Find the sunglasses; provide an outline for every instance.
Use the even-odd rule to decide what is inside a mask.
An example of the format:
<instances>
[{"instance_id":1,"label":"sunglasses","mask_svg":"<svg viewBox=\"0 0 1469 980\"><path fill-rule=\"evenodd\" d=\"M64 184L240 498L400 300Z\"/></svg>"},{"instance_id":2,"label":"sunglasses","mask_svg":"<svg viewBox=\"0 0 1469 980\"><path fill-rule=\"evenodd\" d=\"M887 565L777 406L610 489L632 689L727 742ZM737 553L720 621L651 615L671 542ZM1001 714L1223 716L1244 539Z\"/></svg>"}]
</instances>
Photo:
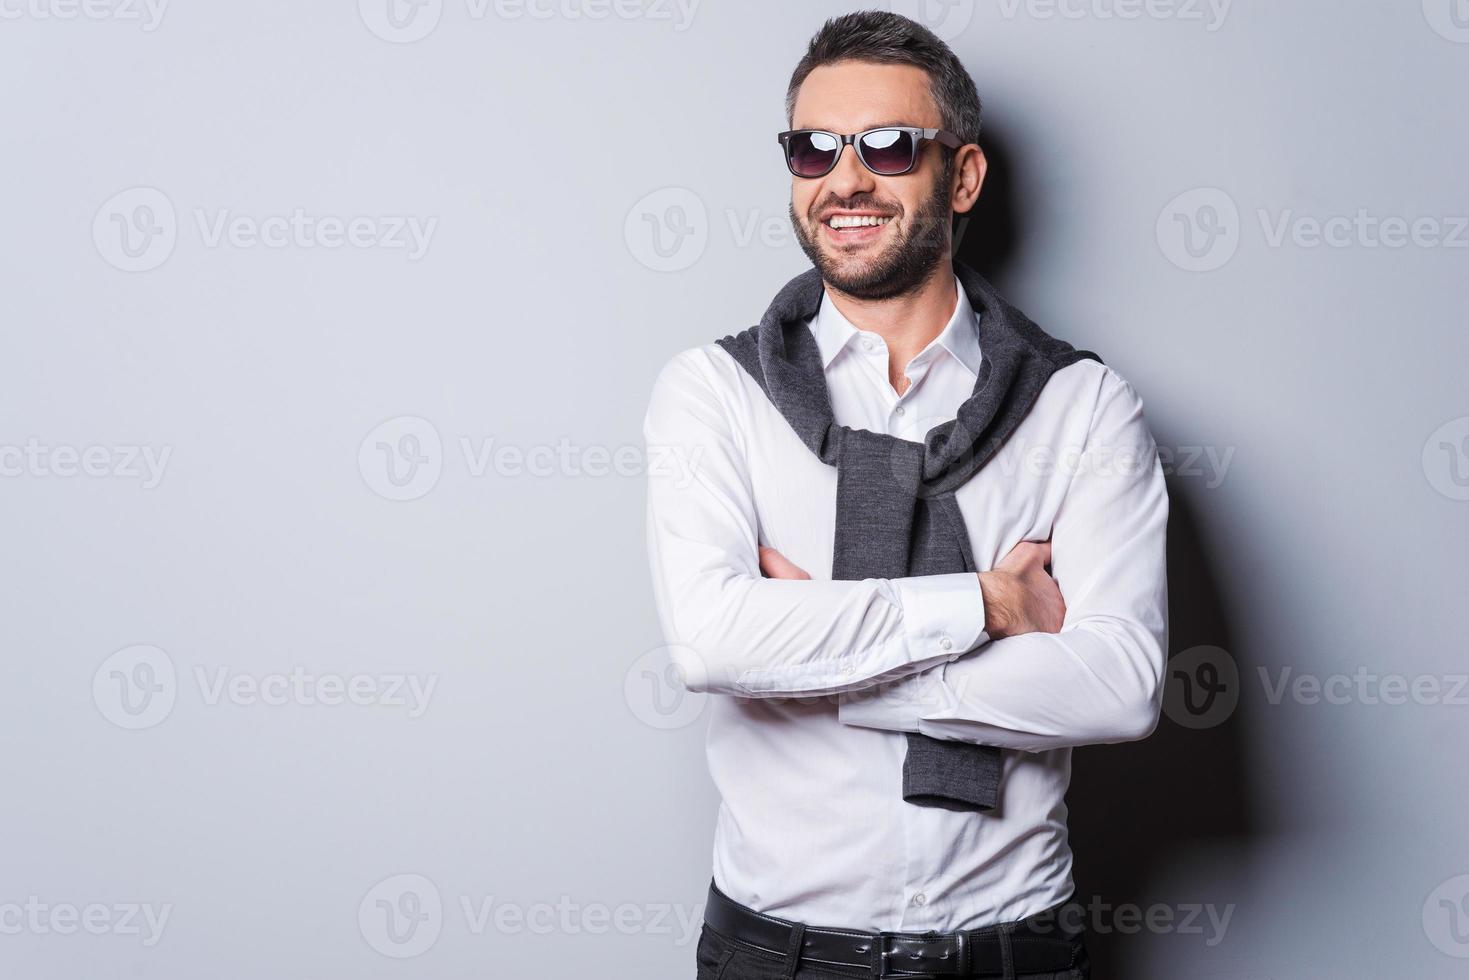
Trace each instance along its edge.
<instances>
[{"instance_id":1,"label":"sunglasses","mask_svg":"<svg viewBox=\"0 0 1469 980\"><path fill-rule=\"evenodd\" d=\"M845 145L852 144L860 162L873 173L884 176L894 176L908 173L915 167L922 141L931 140L955 150L964 144L956 134L943 129L927 129L915 127L882 127L848 135L818 130L791 130L777 135L783 147L788 168L793 175L802 178L815 178L823 176L835 168Z\"/></svg>"}]
</instances>

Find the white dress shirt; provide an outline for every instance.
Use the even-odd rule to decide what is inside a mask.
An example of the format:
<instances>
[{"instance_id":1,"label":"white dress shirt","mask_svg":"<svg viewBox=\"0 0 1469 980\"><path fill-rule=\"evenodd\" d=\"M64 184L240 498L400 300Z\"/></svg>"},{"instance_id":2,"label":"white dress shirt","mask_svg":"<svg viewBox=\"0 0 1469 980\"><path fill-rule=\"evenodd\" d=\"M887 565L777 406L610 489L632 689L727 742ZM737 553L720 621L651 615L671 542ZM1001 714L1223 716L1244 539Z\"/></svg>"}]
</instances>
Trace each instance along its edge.
<instances>
[{"instance_id":1,"label":"white dress shirt","mask_svg":"<svg viewBox=\"0 0 1469 980\"><path fill-rule=\"evenodd\" d=\"M832 582L837 472L807 449L747 371L712 342L674 355L656 380L643 427L650 453L682 453L683 465L649 476L647 536L657 609L672 656L690 690L711 692L706 757L721 800L714 837L713 878L724 893L760 911L813 925L901 931L972 929L1055 906L1073 892L1065 802L1072 745L1138 740L1157 725L1166 655L1165 529L1168 507L1161 466L1135 390L1111 368L1087 359L1058 370L1002 450L956 493L978 567L992 569L1019 541L1053 539L1052 571L1068 607L1062 632L991 639L985 631L982 589L975 573ZM825 296L812 322L837 423L914 440L954 415L973 389L982 359L975 313L956 277L957 305L943 332L906 365L910 385L900 397L888 380L888 350L881 336L856 329ZM987 813L910 805L900 797L907 731L1007 748L998 808ZM772 546L811 575L810 582L763 578L756 546Z\"/></svg>"}]
</instances>

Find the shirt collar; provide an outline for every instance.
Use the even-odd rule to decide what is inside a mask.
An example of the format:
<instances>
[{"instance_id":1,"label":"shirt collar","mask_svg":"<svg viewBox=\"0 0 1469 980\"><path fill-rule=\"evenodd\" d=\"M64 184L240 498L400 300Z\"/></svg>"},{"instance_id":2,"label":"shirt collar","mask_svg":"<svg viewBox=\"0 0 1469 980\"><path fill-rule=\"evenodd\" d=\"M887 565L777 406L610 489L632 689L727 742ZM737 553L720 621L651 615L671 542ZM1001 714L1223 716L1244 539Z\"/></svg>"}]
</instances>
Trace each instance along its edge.
<instances>
[{"instance_id":1,"label":"shirt collar","mask_svg":"<svg viewBox=\"0 0 1469 980\"><path fill-rule=\"evenodd\" d=\"M978 336L978 313L974 310L960 281L955 275L955 285L958 299L953 314L941 333L912 360L919 365L933 358L939 350L946 351L977 377L982 359ZM819 307L809 324L821 354L823 369L828 368L836 356L861 333L838 309L824 289Z\"/></svg>"}]
</instances>

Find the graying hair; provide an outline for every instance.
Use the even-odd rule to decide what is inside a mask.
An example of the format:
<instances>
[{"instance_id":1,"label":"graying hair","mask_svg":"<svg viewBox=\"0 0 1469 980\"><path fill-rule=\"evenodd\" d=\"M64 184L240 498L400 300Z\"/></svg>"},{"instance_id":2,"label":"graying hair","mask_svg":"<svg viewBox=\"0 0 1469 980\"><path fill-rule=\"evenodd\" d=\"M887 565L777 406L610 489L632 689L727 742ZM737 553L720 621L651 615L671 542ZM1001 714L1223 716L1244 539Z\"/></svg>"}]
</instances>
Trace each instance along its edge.
<instances>
[{"instance_id":1,"label":"graying hair","mask_svg":"<svg viewBox=\"0 0 1469 980\"><path fill-rule=\"evenodd\" d=\"M978 143L981 125L981 101L972 78L949 46L928 28L907 17L887 11L870 10L856 12L829 19L811 40L807 51L792 75L786 97L787 124L791 126L798 89L814 68L846 60L915 66L926 70L930 80L930 91L941 115L942 127L953 132L966 143ZM946 168L953 155L945 154Z\"/></svg>"}]
</instances>

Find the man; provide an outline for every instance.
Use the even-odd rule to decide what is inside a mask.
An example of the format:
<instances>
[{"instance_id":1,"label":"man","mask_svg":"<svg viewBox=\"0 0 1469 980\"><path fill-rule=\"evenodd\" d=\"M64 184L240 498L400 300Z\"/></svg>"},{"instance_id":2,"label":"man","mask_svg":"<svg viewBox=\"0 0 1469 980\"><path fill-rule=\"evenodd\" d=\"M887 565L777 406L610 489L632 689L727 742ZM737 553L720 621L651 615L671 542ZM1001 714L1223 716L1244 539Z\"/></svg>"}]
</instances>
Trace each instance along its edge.
<instances>
[{"instance_id":1,"label":"man","mask_svg":"<svg viewBox=\"0 0 1469 980\"><path fill-rule=\"evenodd\" d=\"M1065 802L1072 745L1143 739L1157 726L1166 648L1165 529L1168 507L1160 463L1134 388L1096 358L1044 333L952 254L951 216L973 207L986 174L975 85L953 52L926 28L896 14L864 11L827 22L791 78L782 146L792 177L791 220L814 269L786 285L755 328L673 356L656 381L644 425L650 451L677 452L693 467L694 481L649 475L648 538L657 606L673 658L688 689L712 693L707 758L720 796L709 898L696 957L699 977L935 976L1086 977L1090 973L1072 877Z\"/></svg>"}]
</instances>

